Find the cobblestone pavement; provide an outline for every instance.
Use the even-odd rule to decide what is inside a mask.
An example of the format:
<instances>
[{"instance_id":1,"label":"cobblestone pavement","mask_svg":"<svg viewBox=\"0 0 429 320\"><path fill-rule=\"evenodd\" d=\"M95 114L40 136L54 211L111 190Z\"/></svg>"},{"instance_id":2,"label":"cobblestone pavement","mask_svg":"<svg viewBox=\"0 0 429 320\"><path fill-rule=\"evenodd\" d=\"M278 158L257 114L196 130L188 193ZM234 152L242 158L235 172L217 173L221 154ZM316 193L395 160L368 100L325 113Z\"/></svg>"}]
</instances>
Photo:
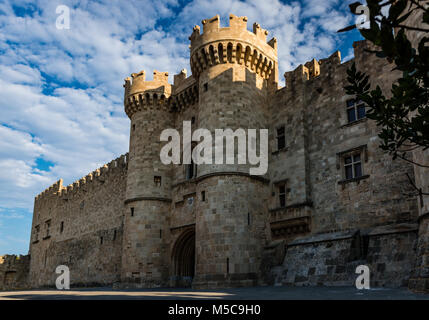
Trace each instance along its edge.
<instances>
[{"instance_id":1,"label":"cobblestone pavement","mask_svg":"<svg viewBox=\"0 0 429 320\"><path fill-rule=\"evenodd\" d=\"M229 300L233 299L242 300L264 300L268 299L277 300L295 300L299 299L324 300L422 300L429 300L429 294L415 294L405 288L394 289L380 288L376 288L368 290L358 290L352 287L273 287L260 287L234 288L214 290L199 290L172 288L156 289L113 290L112 288L73 288L67 291L62 291L50 289L46 290L13 291L5 292L0 292L0 300L13 300L18 299L41 300L49 300L53 299L58 300L117 300L115 299L128 300L144 299L151 300L169 300L173 299L184 300L192 299L201 300L211 299L214 300Z\"/></svg>"}]
</instances>

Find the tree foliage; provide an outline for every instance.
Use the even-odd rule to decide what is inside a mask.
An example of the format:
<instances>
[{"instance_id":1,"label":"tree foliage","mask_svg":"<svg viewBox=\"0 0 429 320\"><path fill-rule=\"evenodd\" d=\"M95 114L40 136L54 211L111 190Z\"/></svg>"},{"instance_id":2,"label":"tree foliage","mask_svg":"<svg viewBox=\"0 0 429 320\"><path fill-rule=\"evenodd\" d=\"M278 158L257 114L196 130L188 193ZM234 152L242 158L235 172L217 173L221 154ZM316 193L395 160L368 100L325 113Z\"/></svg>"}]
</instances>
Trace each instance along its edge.
<instances>
[{"instance_id":1,"label":"tree foliage","mask_svg":"<svg viewBox=\"0 0 429 320\"><path fill-rule=\"evenodd\" d=\"M420 148L424 150L429 148L429 39L429 1L409 0L366 0L369 11L369 29L359 29L362 36L380 49L371 52L381 58L385 58L392 63L392 69L402 71L402 76L393 83L390 94L388 98L378 85L373 89L369 76L357 70L354 63L347 72L349 84L344 88L347 94L356 96L356 99L364 101L367 106L367 117L376 121L380 129L381 148L392 155L393 159L400 158L413 163L410 152ZM410 16L419 14L423 22L417 26L409 24L407 20ZM408 37L415 36L417 32L421 33L419 42L414 48ZM360 14L359 9L361 3L357 2L350 5L350 9L353 14ZM342 32L354 29L357 25L353 25L338 31ZM382 14L383 7L389 7L387 16ZM414 164L425 167L421 162Z\"/></svg>"}]
</instances>

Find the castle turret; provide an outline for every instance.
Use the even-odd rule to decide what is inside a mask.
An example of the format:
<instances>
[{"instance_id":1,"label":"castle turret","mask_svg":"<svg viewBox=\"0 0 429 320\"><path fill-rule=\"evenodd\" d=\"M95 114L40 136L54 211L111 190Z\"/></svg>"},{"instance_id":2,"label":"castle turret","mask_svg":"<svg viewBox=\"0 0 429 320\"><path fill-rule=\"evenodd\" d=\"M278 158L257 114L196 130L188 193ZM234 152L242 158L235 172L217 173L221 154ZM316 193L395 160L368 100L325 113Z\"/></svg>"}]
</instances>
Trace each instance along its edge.
<instances>
[{"instance_id":1,"label":"castle turret","mask_svg":"<svg viewBox=\"0 0 429 320\"><path fill-rule=\"evenodd\" d=\"M249 129L256 129L259 140L259 130L268 128L267 112L268 108L267 98L270 91L277 89L278 70L276 40L266 41L268 32L255 23L252 32L247 30L247 18L230 15L230 27L221 28L218 15L210 19L202 20L204 33L200 34L200 28L196 26L191 36L191 66L193 75L197 80L199 88L199 127L207 129L214 135L216 129L244 130L247 136ZM235 144L235 159L233 164L226 164L225 151L223 164L198 164L197 175L197 194L203 193L210 205L200 204L196 214L196 273L193 286L199 288L206 286L253 285L257 282L262 249L266 239L266 200L268 193L268 184L263 175L249 175L251 164L238 164L237 144Z\"/></svg>"},{"instance_id":2,"label":"castle turret","mask_svg":"<svg viewBox=\"0 0 429 320\"><path fill-rule=\"evenodd\" d=\"M195 25L193 32L189 38L191 41L191 47L190 62L193 74L195 78L202 76L203 80L207 78L213 78L220 73L224 71L227 67L235 64L244 67L253 73L257 74L260 82L267 80L270 85L277 86L278 80L277 45L277 40L274 38L267 42L268 31L261 28L259 24L253 23L253 32L247 31L247 17L240 17L230 14L230 27L221 28L219 15L202 21L203 27L203 34L200 34L200 27ZM245 68L233 68L236 70Z\"/></svg>"},{"instance_id":3,"label":"castle turret","mask_svg":"<svg viewBox=\"0 0 429 320\"><path fill-rule=\"evenodd\" d=\"M125 95L124 100L125 111L131 121L130 136L130 147L125 206L122 271L121 276L123 282L130 283L147 287L165 285L168 277L168 268L166 260L165 229L167 225L166 218L171 200L171 186L170 167L162 164L160 160L160 154L161 146L160 137L162 130L172 127L172 115L168 108L168 102L172 89L168 81L168 73L154 71L152 81L145 81L145 72L141 71L124 80Z\"/></svg>"}]
</instances>

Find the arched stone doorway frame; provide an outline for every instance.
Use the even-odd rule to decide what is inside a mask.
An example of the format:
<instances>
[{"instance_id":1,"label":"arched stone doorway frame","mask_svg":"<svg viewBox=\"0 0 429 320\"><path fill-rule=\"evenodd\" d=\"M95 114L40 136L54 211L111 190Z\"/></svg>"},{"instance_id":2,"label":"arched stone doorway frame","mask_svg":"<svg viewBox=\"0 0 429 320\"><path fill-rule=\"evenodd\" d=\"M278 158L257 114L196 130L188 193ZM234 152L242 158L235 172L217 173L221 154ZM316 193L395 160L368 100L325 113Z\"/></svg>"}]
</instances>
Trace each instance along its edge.
<instances>
[{"instance_id":1,"label":"arched stone doorway frame","mask_svg":"<svg viewBox=\"0 0 429 320\"><path fill-rule=\"evenodd\" d=\"M191 286L195 273L195 228L188 228L181 233L175 242L172 251L171 259L173 268L173 275L172 279L174 279L173 286L178 287L187 287Z\"/></svg>"}]
</instances>

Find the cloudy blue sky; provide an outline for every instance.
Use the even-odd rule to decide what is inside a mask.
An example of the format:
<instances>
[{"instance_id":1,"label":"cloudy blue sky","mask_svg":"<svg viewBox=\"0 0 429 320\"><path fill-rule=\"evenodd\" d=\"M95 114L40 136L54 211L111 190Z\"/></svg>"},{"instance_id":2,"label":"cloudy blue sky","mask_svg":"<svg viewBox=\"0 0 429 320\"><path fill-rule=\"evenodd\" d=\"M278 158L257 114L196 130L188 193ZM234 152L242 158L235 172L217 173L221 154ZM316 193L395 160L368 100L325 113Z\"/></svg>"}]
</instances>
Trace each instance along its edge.
<instances>
[{"instance_id":1,"label":"cloudy blue sky","mask_svg":"<svg viewBox=\"0 0 429 320\"><path fill-rule=\"evenodd\" d=\"M34 197L61 177L69 184L113 159L128 151L129 121L123 111L123 79L131 73L145 69L150 76L152 69L170 72L170 77L184 68L190 70L188 56L188 38L195 24L201 25L201 20L220 13L222 25L226 27L229 13L248 17L248 29L256 21L278 39L279 67L280 75L313 58L319 59L327 57L339 48L345 60L353 57L352 42L361 39L357 31L339 35L335 31L353 22L346 6L352 1L333 0L271 1L204 0L184 1L180 0L150 1L146 0L66 1L43 0L37 1L13 0L0 0L0 254L12 253L26 254L28 250ZM56 25L57 16L56 9L61 3L70 7L70 29L57 30Z\"/></svg>"}]
</instances>

